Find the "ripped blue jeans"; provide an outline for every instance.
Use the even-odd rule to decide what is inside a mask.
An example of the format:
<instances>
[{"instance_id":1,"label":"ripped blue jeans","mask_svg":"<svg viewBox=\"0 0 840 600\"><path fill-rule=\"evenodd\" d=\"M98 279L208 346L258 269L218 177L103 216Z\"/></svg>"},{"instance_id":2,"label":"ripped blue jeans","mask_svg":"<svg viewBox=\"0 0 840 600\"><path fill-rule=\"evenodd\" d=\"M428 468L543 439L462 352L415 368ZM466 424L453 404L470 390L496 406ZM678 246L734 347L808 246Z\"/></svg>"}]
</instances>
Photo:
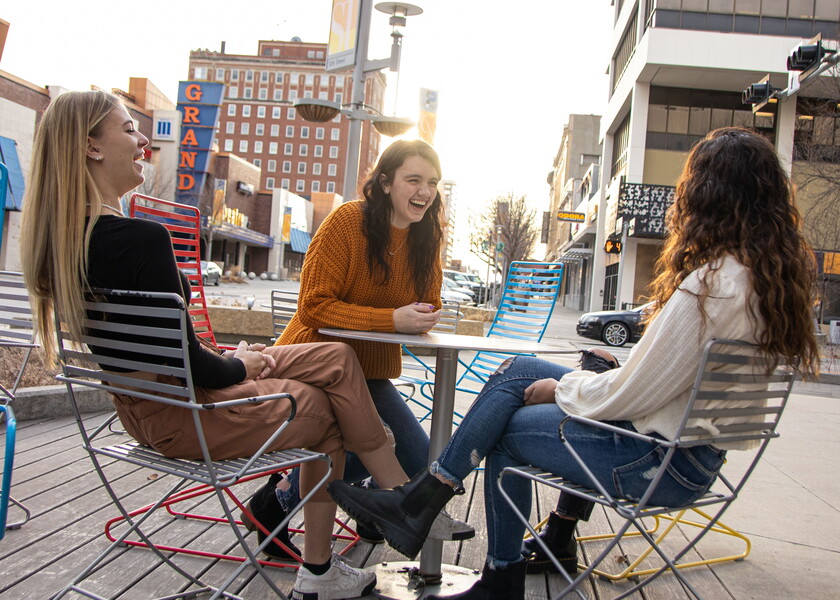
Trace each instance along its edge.
<instances>
[{"instance_id":1,"label":"ripped blue jeans","mask_svg":"<svg viewBox=\"0 0 840 600\"><path fill-rule=\"evenodd\" d=\"M488 537L488 564L502 566L519 561L524 528L497 489L498 476L504 467L528 464L553 472L582 485L590 483L558 437L558 427L565 414L555 403L530 406L523 405L524 390L535 381L547 378L560 379L572 369L531 357L517 357L503 365L487 382L447 446L430 470L459 485L481 460L486 458L484 492ZM570 422L564 431L568 440L610 492L625 498L638 498L649 482L652 469L660 464L664 453L652 444L624 436L618 436L598 428ZM701 446L678 451L651 502L668 506L680 505L698 498L711 486L722 464L725 453L710 446ZM532 485L523 477L507 477L504 488L524 515L529 515L532 501ZM630 421L612 421L613 425L635 431Z\"/></svg>"}]
</instances>

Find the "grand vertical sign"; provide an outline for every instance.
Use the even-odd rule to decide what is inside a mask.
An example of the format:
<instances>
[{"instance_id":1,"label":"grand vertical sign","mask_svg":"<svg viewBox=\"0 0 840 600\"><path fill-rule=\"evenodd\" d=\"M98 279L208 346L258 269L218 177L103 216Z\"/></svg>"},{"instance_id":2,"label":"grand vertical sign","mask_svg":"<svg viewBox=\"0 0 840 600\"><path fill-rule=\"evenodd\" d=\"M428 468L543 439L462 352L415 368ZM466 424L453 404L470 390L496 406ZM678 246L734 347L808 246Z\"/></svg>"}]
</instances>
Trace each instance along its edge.
<instances>
[{"instance_id":1,"label":"grand vertical sign","mask_svg":"<svg viewBox=\"0 0 840 600\"><path fill-rule=\"evenodd\" d=\"M208 172L214 133L218 120L225 84L202 81L181 81L179 87L177 110L181 113L181 136L179 144L179 159L177 172L178 180L176 196L178 202L198 207Z\"/></svg>"}]
</instances>

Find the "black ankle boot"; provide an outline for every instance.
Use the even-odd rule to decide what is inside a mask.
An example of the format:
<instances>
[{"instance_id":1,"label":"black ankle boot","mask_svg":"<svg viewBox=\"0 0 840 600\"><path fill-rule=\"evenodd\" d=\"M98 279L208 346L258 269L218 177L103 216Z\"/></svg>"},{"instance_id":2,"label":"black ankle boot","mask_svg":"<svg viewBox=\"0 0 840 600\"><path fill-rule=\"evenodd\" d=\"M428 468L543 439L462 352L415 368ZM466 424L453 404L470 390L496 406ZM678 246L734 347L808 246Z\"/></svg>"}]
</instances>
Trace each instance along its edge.
<instances>
[{"instance_id":1,"label":"black ankle boot","mask_svg":"<svg viewBox=\"0 0 840 600\"><path fill-rule=\"evenodd\" d=\"M448 501L456 493L454 489L423 470L407 483L390 490L358 488L339 480L332 481L328 487L328 491L339 506L352 517L369 527L374 527L380 530L389 544L398 551L413 559L420 550L435 519Z\"/></svg>"},{"instance_id":2,"label":"black ankle boot","mask_svg":"<svg viewBox=\"0 0 840 600\"><path fill-rule=\"evenodd\" d=\"M481 579L466 591L450 596L444 596L432 595L426 596L426 600L524 600L524 586L526 571L525 560L502 567L490 568L486 563L483 569Z\"/></svg>"},{"instance_id":3,"label":"black ankle boot","mask_svg":"<svg viewBox=\"0 0 840 600\"><path fill-rule=\"evenodd\" d=\"M548 523L539 536L546 544L558 560L565 571L570 574L576 574L578 562L577 555L577 544L574 531L577 520L571 519L565 519L553 512L549 516ZM526 558L527 572L532 574L550 572L556 572L554 565L535 539L529 538L523 545L522 555Z\"/></svg>"},{"instance_id":4,"label":"black ankle boot","mask_svg":"<svg viewBox=\"0 0 840 600\"><path fill-rule=\"evenodd\" d=\"M276 495L276 487L281 479L281 474L277 473L270 476L268 482L256 492L247 505L249 511L262 526L271 531L288 515L278 501ZM271 558L286 561L290 560L297 561L301 551L290 541L288 527L284 527L275 537L292 551L296 556L287 551L275 542L268 543L263 552ZM264 542L266 535L252 521L245 512L241 512L240 518L247 530L252 531L256 530L259 543Z\"/></svg>"}]
</instances>

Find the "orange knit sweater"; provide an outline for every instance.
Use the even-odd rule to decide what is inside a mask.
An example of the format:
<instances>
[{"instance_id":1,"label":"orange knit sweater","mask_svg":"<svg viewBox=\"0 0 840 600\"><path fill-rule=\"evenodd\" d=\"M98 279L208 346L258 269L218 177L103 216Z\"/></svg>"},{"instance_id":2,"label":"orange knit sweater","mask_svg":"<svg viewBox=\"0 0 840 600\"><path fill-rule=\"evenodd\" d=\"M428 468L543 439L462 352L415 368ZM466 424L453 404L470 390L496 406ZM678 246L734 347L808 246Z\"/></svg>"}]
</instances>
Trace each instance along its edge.
<instances>
[{"instance_id":1,"label":"orange knit sweater","mask_svg":"<svg viewBox=\"0 0 840 600\"><path fill-rule=\"evenodd\" d=\"M442 273L439 267L432 277L427 290L421 297L417 297L408 262L407 229L391 228L390 258L391 278L382 285L369 273L366 255L366 241L362 231L362 200L339 205L322 223L308 248L302 272L298 310L278 341L277 345L340 340L319 334L317 330L325 327L394 333L393 310L415 302L429 303L439 308ZM400 345L352 340L341 340L353 347L367 379L389 379L398 377L402 371Z\"/></svg>"}]
</instances>

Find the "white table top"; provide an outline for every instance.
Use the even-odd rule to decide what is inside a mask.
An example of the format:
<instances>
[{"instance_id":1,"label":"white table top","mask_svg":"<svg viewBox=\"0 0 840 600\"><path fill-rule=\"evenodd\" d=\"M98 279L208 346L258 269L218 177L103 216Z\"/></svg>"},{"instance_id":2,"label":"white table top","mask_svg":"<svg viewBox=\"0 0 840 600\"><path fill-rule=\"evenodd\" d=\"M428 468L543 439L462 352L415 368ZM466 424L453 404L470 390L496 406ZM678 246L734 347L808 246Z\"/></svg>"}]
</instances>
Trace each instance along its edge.
<instances>
[{"instance_id":1,"label":"white table top","mask_svg":"<svg viewBox=\"0 0 840 600\"><path fill-rule=\"evenodd\" d=\"M528 354L535 353L550 353L554 354L577 353L577 349L552 345L541 342L492 337L485 337L457 334L431 332L423 334L390 333L326 328L321 328L318 333L337 337L397 344L405 344L418 347L444 348L475 351L485 351Z\"/></svg>"}]
</instances>

